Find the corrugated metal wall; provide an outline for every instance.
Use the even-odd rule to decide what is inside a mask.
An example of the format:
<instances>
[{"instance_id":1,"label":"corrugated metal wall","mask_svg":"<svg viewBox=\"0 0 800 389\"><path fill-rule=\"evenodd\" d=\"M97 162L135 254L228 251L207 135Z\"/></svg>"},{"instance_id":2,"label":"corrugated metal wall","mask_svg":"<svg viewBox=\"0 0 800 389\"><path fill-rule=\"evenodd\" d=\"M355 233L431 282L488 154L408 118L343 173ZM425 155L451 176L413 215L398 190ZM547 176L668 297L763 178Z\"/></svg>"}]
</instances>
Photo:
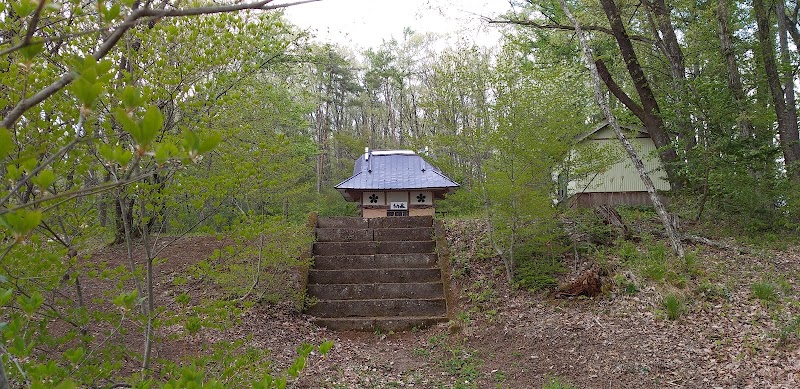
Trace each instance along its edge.
<instances>
[{"instance_id":1,"label":"corrugated metal wall","mask_svg":"<svg viewBox=\"0 0 800 389\"><path fill-rule=\"evenodd\" d=\"M568 187L568 196L581 192L626 192L647 191L642 181L622 146L609 130L604 129L584 141L596 143L599 147L609 147L614 148L616 153L622 156L620 160L611 166L606 171L595 176L569 182ZM629 139L642 160L657 190L670 190L670 185L666 179L666 175L660 164L653 141L649 138L633 138Z\"/></svg>"}]
</instances>

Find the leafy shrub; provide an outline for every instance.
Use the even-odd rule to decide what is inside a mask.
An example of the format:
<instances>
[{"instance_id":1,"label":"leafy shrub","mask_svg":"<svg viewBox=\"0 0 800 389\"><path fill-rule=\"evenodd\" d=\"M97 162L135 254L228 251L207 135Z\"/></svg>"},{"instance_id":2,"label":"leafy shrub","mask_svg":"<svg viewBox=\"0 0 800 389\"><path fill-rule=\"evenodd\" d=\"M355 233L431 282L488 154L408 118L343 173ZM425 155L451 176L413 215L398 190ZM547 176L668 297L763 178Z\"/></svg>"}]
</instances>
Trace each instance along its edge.
<instances>
[{"instance_id":1,"label":"leafy shrub","mask_svg":"<svg viewBox=\"0 0 800 389\"><path fill-rule=\"evenodd\" d=\"M777 338L779 347L785 347L789 345L797 337L800 332L800 316L795 316L786 322L780 325L778 330L773 336Z\"/></svg>"},{"instance_id":2,"label":"leafy shrub","mask_svg":"<svg viewBox=\"0 0 800 389\"><path fill-rule=\"evenodd\" d=\"M304 299L304 293L300 288L297 269L308 265L308 259L304 259L301 254L310 247L313 234L306 226L284 223L278 218L253 218L240 224L235 243L215 252L210 259L198 262L190 271L196 278L209 277L228 298L236 299L249 296L252 301L274 302L290 301L300 308Z\"/></svg>"},{"instance_id":3,"label":"leafy shrub","mask_svg":"<svg viewBox=\"0 0 800 389\"><path fill-rule=\"evenodd\" d=\"M640 258L640 254L636 246L632 243L627 241L623 241L619 247L619 255L622 260L629 263L633 263L637 262Z\"/></svg>"},{"instance_id":4,"label":"leafy shrub","mask_svg":"<svg viewBox=\"0 0 800 389\"><path fill-rule=\"evenodd\" d=\"M730 296L730 292L724 285L714 284L708 281L704 281L698 285L696 292L700 296L709 301L714 301L720 299L725 299L727 300Z\"/></svg>"},{"instance_id":5,"label":"leafy shrub","mask_svg":"<svg viewBox=\"0 0 800 389\"><path fill-rule=\"evenodd\" d=\"M684 304L681 298L674 294L670 294L665 296L663 300L663 305L668 319L673 321L678 319L683 313L685 309Z\"/></svg>"},{"instance_id":6,"label":"leafy shrub","mask_svg":"<svg viewBox=\"0 0 800 389\"><path fill-rule=\"evenodd\" d=\"M519 262L517 265L515 275L515 283L517 287L523 288L533 292L550 288L558 285L557 275L566 273L567 271L562 262L557 259L528 258Z\"/></svg>"},{"instance_id":7,"label":"leafy shrub","mask_svg":"<svg viewBox=\"0 0 800 389\"><path fill-rule=\"evenodd\" d=\"M766 175L754 175L746 169L752 168L745 164L735 166L729 166L724 169L715 169L709 176L709 197L705 207L709 210L708 215L708 220L726 220L724 224L737 226L751 234L780 231L785 228L789 220L786 207L786 195L789 183L781 177L772 176L773 172L766 172Z\"/></svg>"},{"instance_id":8,"label":"leafy shrub","mask_svg":"<svg viewBox=\"0 0 800 389\"><path fill-rule=\"evenodd\" d=\"M331 188L326 188L319 196L317 211L320 217L341 216L358 216L359 214L356 203L352 202L343 201L340 194Z\"/></svg>"},{"instance_id":9,"label":"leafy shrub","mask_svg":"<svg viewBox=\"0 0 800 389\"><path fill-rule=\"evenodd\" d=\"M611 226L607 224L590 209L586 208L579 208L577 209L571 209L566 212L563 219L563 227L574 240L591 245L607 246L612 244L617 235L616 230Z\"/></svg>"},{"instance_id":10,"label":"leafy shrub","mask_svg":"<svg viewBox=\"0 0 800 389\"><path fill-rule=\"evenodd\" d=\"M775 285L768 282L758 282L751 285L751 291L754 297L760 300L769 302L777 300L777 296L776 289Z\"/></svg>"}]
</instances>

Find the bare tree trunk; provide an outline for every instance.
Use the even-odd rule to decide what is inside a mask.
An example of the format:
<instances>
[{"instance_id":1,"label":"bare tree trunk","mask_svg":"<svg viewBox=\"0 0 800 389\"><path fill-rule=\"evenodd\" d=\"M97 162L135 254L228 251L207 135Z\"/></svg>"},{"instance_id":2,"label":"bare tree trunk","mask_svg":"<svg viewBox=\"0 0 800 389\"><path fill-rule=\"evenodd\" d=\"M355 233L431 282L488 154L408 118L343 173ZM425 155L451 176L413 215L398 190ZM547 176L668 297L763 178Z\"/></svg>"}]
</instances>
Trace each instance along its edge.
<instances>
[{"instance_id":1,"label":"bare tree trunk","mask_svg":"<svg viewBox=\"0 0 800 389\"><path fill-rule=\"evenodd\" d=\"M132 242L131 225L126 218L122 220L123 225L124 241L126 247L130 270L132 275L134 275L134 280L137 290L139 296L144 296L144 295L140 279L136 274L136 267L133 253ZM120 197L117 203L117 207L121 209L125 208L124 200ZM144 305L140 304L142 313L147 313Z\"/></svg>"},{"instance_id":2,"label":"bare tree trunk","mask_svg":"<svg viewBox=\"0 0 800 389\"><path fill-rule=\"evenodd\" d=\"M794 151L796 162L800 159L800 146L797 144L800 139L800 132L798 129L798 118L795 93L794 72L787 70L792 68L788 43L788 30L786 18L780 16L785 14L785 6L783 0L775 1L777 20L778 33L779 41L781 70L783 68L783 90L786 103L786 121L791 124L788 129L787 135ZM794 169L800 169L800 167L795 166ZM800 177L800 171L796 172ZM787 167L791 166L787 162Z\"/></svg>"},{"instance_id":3,"label":"bare tree trunk","mask_svg":"<svg viewBox=\"0 0 800 389\"><path fill-rule=\"evenodd\" d=\"M781 84L781 78L777 67L773 45L773 38L770 30L771 26L769 14L769 9L765 7L762 0L753 0L753 7L757 24L757 31L766 77L777 119L779 142L783 152L785 163L789 177L795 180L800 179L800 169L796 166L800 158L800 147L795 107L788 107L785 94ZM793 121L791 112L795 112Z\"/></svg>"},{"instance_id":4,"label":"bare tree trunk","mask_svg":"<svg viewBox=\"0 0 800 389\"><path fill-rule=\"evenodd\" d=\"M321 193L322 184L323 178L323 171L325 150L324 149L324 127L323 110L320 106L317 110L316 124L317 128L317 144L319 151L317 158L316 169L316 189L317 193Z\"/></svg>"},{"instance_id":5,"label":"bare tree trunk","mask_svg":"<svg viewBox=\"0 0 800 389\"><path fill-rule=\"evenodd\" d=\"M685 111L687 99L685 95L686 73L685 58L671 21L670 10L666 5L664 0L652 0L652 2L645 1L654 20L655 37L660 44L665 55L669 61L675 107L675 122L678 128L678 138L684 142L686 152L691 151L695 144L695 135L692 130L690 117Z\"/></svg>"},{"instance_id":6,"label":"bare tree trunk","mask_svg":"<svg viewBox=\"0 0 800 389\"><path fill-rule=\"evenodd\" d=\"M144 200L139 199L141 203L140 210L140 214L142 230L142 236L146 259L147 317L147 322L145 330L145 339L142 369L144 375L150 368L150 363L152 348L152 323L154 314L155 298L153 284L153 266L154 258L150 244L149 237L150 233L149 228L149 220L146 220L146 213L144 204Z\"/></svg>"},{"instance_id":7,"label":"bare tree trunk","mask_svg":"<svg viewBox=\"0 0 800 389\"><path fill-rule=\"evenodd\" d=\"M684 258L684 249L675 227L672 223L671 219L659 197L651 180L645 169L642 161L631 144L624 135L601 88L602 82L594 60L594 57L585 37L581 26L568 7L565 0L559 0L563 10L575 28L576 34L579 40L592 77L592 81L596 101L602 110L609 124L624 147L647 189L650 198L663 224L668 237L676 254L680 258ZM600 0L604 3L610 0Z\"/></svg>"},{"instance_id":8,"label":"bare tree trunk","mask_svg":"<svg viewBox=\"0 0 800 389\"><path fill-rule=\"evenodd\" d=\"M733 44L733 34L730 29L728 4L726 0L718 0L717 14L718 30L718 34L720 41L720 46L725 62L727 74L727 82L729 90L732 92L738 111L737 122L740 137L745 138L749 138L753 133L753 124L747 116L747 102L746 97L741 79L741 75Z\"/></svg>"},{"instance_id":9,"label":"bare tree trunk","mask_svg":"<svg viewBox=\"0 0 800 389\"><path fill-rule=\"evenodd\" d=\"M675 169L672 165L678 161L677 153L672 146L671 140L661 115L657 101L637 57L631 40L623 24L619 10L614 0L600 0L603 9L611 26L612 33L616 40L622 56L641 102L640 117L659 151L660 160L664 163L668 178L674 188L679 188L681 184L678 179ZM596 67L590 64L592 68ZM635 114L638 112L632 110Z\"/></svg>"},{"instance_id":10,"label":"bare tree trunk","mask_svg":"<svg viewBox=\"0 0 800 389\"><path fill-rule=\"evenodd\" d=\"M132 230L133 224L133 213L134 200L126 200L126 197L117 191L119 198L114 204L116 226L114 244L122 243L126 241L126 236L135 237L140 236L136 232ZM126 228L126 223L127 225L127 231Z\"/></svg>"}]
</instances>

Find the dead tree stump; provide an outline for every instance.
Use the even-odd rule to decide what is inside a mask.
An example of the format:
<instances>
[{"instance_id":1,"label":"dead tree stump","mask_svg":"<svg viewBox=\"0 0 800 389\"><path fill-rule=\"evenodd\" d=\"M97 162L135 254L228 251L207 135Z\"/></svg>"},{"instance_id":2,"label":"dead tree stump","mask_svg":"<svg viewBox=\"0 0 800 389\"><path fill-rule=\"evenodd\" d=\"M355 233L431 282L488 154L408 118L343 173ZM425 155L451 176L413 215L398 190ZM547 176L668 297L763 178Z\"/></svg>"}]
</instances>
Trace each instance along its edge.
<instances>
[{"instance_id":1,"label":"dead tree stump","mask_svg":"<svg viewBox=\"0 0 800 389\"><path fill-rule=\"evenodd\" d=\"M593 265L580 274L578 278L572 282L560 286L558 290L554 295L558 298L583 296L592 297L602 294L602 279L600 273L600 267L596 264Z\"/></svg>"}]
</instances>

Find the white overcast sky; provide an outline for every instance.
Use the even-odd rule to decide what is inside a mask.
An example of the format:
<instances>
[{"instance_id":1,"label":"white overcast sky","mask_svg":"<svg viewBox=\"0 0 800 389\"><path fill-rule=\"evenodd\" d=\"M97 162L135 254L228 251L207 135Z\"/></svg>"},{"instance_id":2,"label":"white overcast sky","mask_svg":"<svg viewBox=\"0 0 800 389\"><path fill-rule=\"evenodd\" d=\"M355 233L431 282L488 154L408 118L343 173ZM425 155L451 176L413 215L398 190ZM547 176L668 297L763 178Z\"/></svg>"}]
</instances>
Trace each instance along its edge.
<instances>
[{"instance_id":1,"label":"white overcast sky","mask_svg":"<svg viewBox=\"0 0 800 389\"><path fill-rule=\"evenodd\" d=\"M286 17L297 26L314 30L319 40L338 43L355 48L365 49L379 46L383 40L401 39L404 27L408 27L417 32L432 32L451 35L484 45L494 45L500 37L497 27L488 25L479 17L483 16L494 17L509 9L508 0L321 0L321 1L289 7L285 11Z\"/></svg>"}]
</instances>

